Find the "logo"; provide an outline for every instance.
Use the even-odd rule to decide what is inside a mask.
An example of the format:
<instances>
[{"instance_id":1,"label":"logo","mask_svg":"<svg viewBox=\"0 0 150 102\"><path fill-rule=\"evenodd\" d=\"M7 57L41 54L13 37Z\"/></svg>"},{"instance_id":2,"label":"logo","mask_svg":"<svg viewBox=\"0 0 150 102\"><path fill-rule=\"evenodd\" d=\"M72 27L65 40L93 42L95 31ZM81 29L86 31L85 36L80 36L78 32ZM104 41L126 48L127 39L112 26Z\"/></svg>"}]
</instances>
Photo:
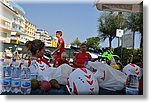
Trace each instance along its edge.
<instances>
[{"instance_id":1,"label":"logo","mask_svg":"<svg viewBox=\"0 0 150 102\"><path fill-rule=\"evenodd\" d=\"M29 82L25 82L21 85L24 87L28 87L32 84Z\"/></svg>"},{"instance_id":2,"label":"logo","mask_svg":"<svg viewBox=\"0 0 150 102\"><path fill-rule=\"evenodd\" d=\"M45 70L44 66L40 66L40 68L43 72L44 68Z\"/></svg>"},{"instance_id":3,"label":"logo","mask_svg":"<svg viewBox=\"0 0 150 102\"><path fill-rule=\"evenodd\" d=\"M14 81L13 79L12 84L13 85L11 86L16 87L20 86L20 81Z\"/></svg>"},{"instance_id":4,"label":"logo","mask_svg":"<svg viewBox=\"0 0 150 102\"><path fill-rule=\"evenodd\" d=\"M4 80L3 83L4 86L9 85L9 81Z\"/></svg>"},{"instance_id":5,"label":"logo","mask_svg":"<svg viewBox=\"0 0 150 102\"><path fill-rule=\"evenodd\" d=\"M15 82L15 85L19 85L19 82Z\"/></svg>"}]
</instances>

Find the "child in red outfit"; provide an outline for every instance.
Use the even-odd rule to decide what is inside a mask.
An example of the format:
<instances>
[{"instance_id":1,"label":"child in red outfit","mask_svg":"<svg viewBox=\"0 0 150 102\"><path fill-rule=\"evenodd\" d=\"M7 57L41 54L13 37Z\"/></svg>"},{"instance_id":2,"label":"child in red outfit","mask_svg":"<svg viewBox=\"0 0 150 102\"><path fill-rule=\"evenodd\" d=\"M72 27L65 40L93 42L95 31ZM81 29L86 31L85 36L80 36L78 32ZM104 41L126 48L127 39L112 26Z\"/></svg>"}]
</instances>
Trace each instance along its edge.
<instances>
[{"instance_id":1,"label":"child in red outfit","mask_svg":"<svg viewBox=\"0 0 150 102\"><path fill-rule=\"evenodd\" d=\"M91 61L92 59L90 54L86 53L87 49L87 45L84 43L83 42L80 46L80 48L82 52L77 53L74 58L74 63L73 67L76 68L84 68L85 66L86 61Z\"/></svg>"},{"instance_id":2,"label":"child in red outfit","mask_svg":"<svg viewBox=\"0 0 150 102\"><path fill-rule=\"evenodd\" d=\"M65 46L64 39L62 37L62 32L61 31L57 31L56 34L57 39L58 37L57 49L56 49L50 54L53 55L56 53L56 58L55 59L61 58L61 54L64 52L65 52L64 44Z\"/></svg>"},{"instance_id":3,"label":"child in red outfit","mask_svg":"<svg viewBox=\"0 0 150 102\"><path fill-rule=\"evenodd\" d=\"M68 64L69 66L69 63L66 58L67 56L67 55L64 51L61 55L61 58L57 58L54 62L54 63L53 67L57 67L63 64Z\"/></svg>"}]
</instances>

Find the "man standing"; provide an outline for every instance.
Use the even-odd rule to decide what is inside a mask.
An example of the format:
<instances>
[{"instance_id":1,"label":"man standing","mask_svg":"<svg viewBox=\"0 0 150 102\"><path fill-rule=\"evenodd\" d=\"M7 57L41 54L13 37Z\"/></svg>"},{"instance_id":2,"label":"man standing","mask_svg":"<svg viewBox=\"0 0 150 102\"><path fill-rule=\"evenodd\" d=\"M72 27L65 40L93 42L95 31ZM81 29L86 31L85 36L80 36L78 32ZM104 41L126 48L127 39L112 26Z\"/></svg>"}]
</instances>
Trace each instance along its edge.
<instances>
[{"instance_id":1,"label":"man standing","mask_svg":"<svg viewBox=\"0 0 150 102\"><path fill-rule=\"evenodd\" d=\"M57 49L56 49L50 54L53 55L56 53L56 57L55 60L58 58L61 58L61 55L64 51L65 53L64 45L65 47L64 39L62 37L62 31L56 31L56 37L58 38ZM56 61L54 61L54 62L55 62Z\"/></svg>"},{"instance_id":2,"label":"man standing","mask_svg":"<svg viewBox=\"0 0 150 102\"><path fill-rule=\"evenodd\" d=\"M73 61L74 65L71 67L76 68L85 68L86 61L91 61L92 59L91 55L87 53L86 54L87 49L87 45L84 43L83 42L80 46L81 52L77 53L74 58L74 63Z\"/></svg>"}]
</instances>

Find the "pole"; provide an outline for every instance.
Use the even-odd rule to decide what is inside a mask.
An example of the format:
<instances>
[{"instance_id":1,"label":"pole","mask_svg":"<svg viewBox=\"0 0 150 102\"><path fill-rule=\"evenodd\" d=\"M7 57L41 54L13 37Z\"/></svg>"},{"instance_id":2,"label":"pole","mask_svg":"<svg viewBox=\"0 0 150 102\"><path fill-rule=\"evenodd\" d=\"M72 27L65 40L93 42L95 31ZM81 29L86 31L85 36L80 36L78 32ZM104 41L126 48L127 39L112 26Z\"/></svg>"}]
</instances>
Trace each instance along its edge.
<instances>
[{"instance_id":1,"label":"pole","mask_svg":"<svg viewBox=\"0 0 150 102\"><path fill-rule=\"evenodd\" d=\"M132 52L133 56L132 59L134 59L134 43L135 35L135 31L133 31L133 45Z\"/></svg>"},{"instance_id":2,"label":"pole","mask_svg":"<svg viewBox=\"0 0 150 102\"><path fill-rule=\"evenodd\" d=\"M120 45L120 38L118 36L118 49Z\"/></svg>"},{"instance_id":3,"label":"pole","mask_svg":"<svg viewBox=\"0 0 150 102\"><path fill-rule=\"evenodd\" d=\"M123 60L123 47L122 49L123 45L123 38L121 36L121 63L123 62L122 58Z\"/></svg>"}]
</instances>

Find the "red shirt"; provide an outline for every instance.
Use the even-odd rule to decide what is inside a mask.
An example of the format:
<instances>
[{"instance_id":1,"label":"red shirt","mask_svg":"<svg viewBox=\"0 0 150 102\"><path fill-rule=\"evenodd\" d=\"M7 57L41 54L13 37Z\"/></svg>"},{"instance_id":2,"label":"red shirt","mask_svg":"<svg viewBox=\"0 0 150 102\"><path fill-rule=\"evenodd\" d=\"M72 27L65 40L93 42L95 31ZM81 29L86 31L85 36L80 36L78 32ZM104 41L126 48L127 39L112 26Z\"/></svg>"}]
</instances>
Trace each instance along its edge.
<instances>
[{"instance_id":1,"label":"red shirt","mask_svg":"<svg viewBox=\"0 0 150 102\"><path fill-rule=\"evenodd\" d=\"M54 62L54 63L53 67L57 67L61 65L62 64L68 64L70 63L66 60L62 62L61 58L57 58Z\"/></svg>"},{"instance_id":2,"label":"red shirt","mask_svg":"<svg viewBox=\"0 0 150 102\"><path fill-rule=\"evenodd\" d=\"M57 55L56 58L61 58L62 51L63 53L65 51L65 47L63 46L65 46L64 39L63 38L59 38L58 41L57 46L58 48L60 44L61 46L61 48L57 51Z\"/></svg>"},{"instance_id":3,"label":"red shirt","mask_svg":"<svg viewBox=\"0 0 150 102\"><path fill-rule=\"evenodd\" d=\"M77 68L84 68L84 65L87 60L90 61L91 61L92 57L91 59L91 55L85 52L80 52L76 54L75 57L75 62L80 66L76 66L76 65L72 67Z\"/></svg>"}]
</instances>

